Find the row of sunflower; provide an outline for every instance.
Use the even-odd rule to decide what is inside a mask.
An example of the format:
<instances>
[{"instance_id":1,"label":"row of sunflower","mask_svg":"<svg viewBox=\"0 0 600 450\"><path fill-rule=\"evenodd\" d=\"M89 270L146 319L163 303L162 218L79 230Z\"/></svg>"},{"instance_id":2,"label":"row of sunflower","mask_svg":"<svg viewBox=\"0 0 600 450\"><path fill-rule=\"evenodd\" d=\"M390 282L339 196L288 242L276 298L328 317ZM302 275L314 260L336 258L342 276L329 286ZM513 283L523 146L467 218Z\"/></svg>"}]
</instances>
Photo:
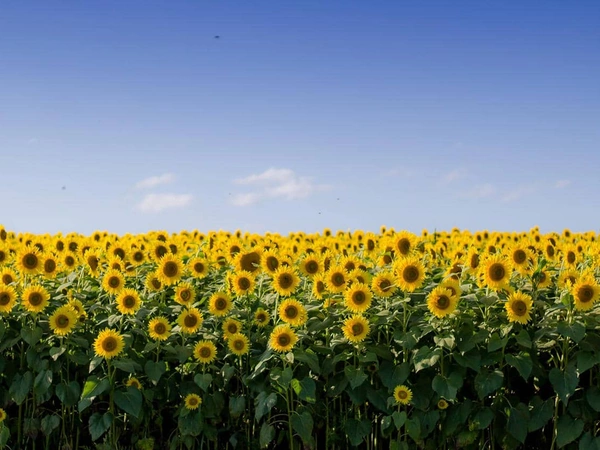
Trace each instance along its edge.
<instances>
[{"instance_id":1,"label":"row of sunflower","mask_svg":"<svg viewBox=\"0 0 600 450\"><path fill-rule=\"evenodd\" d=\"M90 235L37 235L10 232L0 226L0 447L15 448L107 449L220 448L440 448L600 448L598 433L600 345L598 310L598 259L600 248L595 233L542 233L536 228L524 233L471 232L458 230L416 234L382 227L379 233L361 232L266 234L192 231L173 234L162 231L121 236L99 231Z\"/></svg>"}]
</instances>

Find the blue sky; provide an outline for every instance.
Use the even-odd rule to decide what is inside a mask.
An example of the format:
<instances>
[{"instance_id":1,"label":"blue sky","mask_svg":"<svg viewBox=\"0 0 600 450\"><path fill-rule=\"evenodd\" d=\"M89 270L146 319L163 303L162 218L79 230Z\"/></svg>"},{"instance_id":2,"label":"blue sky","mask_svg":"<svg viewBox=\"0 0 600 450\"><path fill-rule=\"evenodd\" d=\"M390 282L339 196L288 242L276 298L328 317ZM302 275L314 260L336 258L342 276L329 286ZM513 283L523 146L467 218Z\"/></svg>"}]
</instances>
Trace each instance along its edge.
<instances>
[{"instance_id":1,"label":"blue sky","mask_svg":"<svg viewBox=\"0 0 600 450\"><path fill-rule=\"evenodd\" d=\"M46 233L77 231L88 235L97 229L120 233L154 230L242 230L254 232L320 231L324 228L378 231L381 225L413 231L452 229L519 231L538 225L542 231L597 231L600 218L600 3L595 1L465 1L234 1L212 2L188 1L50 1L4 2L0 8L0 172L3 178L0 223L10 230Z\"/></svg>"}]
</instances>

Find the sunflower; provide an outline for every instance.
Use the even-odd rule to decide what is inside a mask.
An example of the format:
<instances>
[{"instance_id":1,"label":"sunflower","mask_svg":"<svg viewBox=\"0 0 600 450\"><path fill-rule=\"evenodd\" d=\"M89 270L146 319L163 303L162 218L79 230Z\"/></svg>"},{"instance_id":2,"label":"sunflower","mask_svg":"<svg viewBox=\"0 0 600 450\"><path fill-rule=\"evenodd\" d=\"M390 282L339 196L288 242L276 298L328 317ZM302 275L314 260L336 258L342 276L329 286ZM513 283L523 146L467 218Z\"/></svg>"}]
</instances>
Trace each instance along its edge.
<instances>
[{"instance_id":1,"label":"sunflower","mask_svg":"<svg viewBox=\"0 0 600 450\"><path fill-rule=\"evenodd\" d=\"M295 299L285 299L279 306L278 310L278 314L281 320L293 326L302 326L307 320L307 313L305 308L300 302Z\"/></svg>"},{"instance_id":2,"label":"sunflower","mask_svg":"<svg viewBox=\"0 0 600 450\"><path fill-rule=\"evenodd\" d=\"M191 410L196 410L202 404L202 400L200 396L194 393L190 393L185 397L184 401L184 405L186 409Z\"/></svg>"},{"instance_id":3,"label":"sunflower","mask_svg":"<svg viewBox=\"0 0 600 450\"><path fill-rule=\"evenodd\" d=\"M8 267L5 267L0 269L0 285L8 285L10 284L18 281L18 276L16 272L12 269Z\"/></svg>"},{"instance_id":4,"label":"sunflower","mask_svg":"<svg viewBox=\"0 0 600 450\"><path fill-rule=\"evenodd\" d=\"M133 266L136 267L140 266L142 264L146 261L146 254L143 250L139 249L131 249L130 255L128 259Z\"/></svg>"},{"instance_id":5,"label":"sunflower","mask_svg":"<svg viewBox=\"0 0 600 450\"><path fill-rule=\"evenodd\" d=\"M411 390L407 386L403 385L397 385L394 390L394 397L397 403L403 405L408 405L412 399L413 394Z\"/></svg>"},{"instance_id":6,"label":"sunflower","mask_svg":"<svg viewBox=\"0 0 600 450\"><path fill-rule=\"evenodd\" d=\"M462 292L459 281L453 278L449 278L441 283L440 286L450 291L452 297L456 298L457 300L459 299Z\"/></svg>"},{"instance_id":7,"label":"sunflower","mask_svg":"<svg viewBox=\"0 0 600 450\"><path fill-rule=\"evenodd\" d=\"M311 278L315 277L315 276L323 271L323 264L320 258L317 255L311 254L306 256L300 261L299 266L300 271L305 275Z\"/></svg>"},{"instance_id":8,"label":"sunflower","mask_svg":"<svg viewBox=\"0 0 600 450\"><path fill-rule=\"evenodd\" d=\"M525 325L531 318L530 314L532 307L532 298L527 294L518 291L511 294L505 304L505 308L510 322L517 322Z\"/></svg>"},{"instance_id":9,"label":"sunflower","mask_svg":"<svg viewBox=\"0 0 600 450\"><path fill-rule=\"evenodd\" d=\"M233 306L232 301L229 295L224 292L221 291L213 293L209 299L209 311L213 316L221 317L227 315Z\"/></svg>"},{"instance_id":10,"label":"sunflower","mask_svg":"<svg viewBox=\"0 0 600 450\"><path fill-rule=\"evenodd\" d=\"M418 240L417 236L407 231L402 231L394 235L391 239L391 246L395 253L399 255L403 258L408 256L414 249Z\"/></svg>"},{"instance_id":11,"label":"sunflower","mask_svg":"<svg viewBox=\"0 0 600 450\"><path fill-rule=\"evenodd\" d=\"M194 355L196 359L200 362L204 364L208 364L212 362L216 357L217 350L215 344L211 341L206 340L202 340L197 343L194 348Z\"/></svg>"},{"instance_id":12,"label":"sunflower","mask_svg":"<svg viewBox=\"0 0 600 450\"><path fill-rule=\"evenodd\" d=\"M568 288L569 289L576 284L580 277L580 273L573 269L568 269L562 271L558 277L557 282L557 286L562 289Z\"/></svg>"},{"instance_id":13,"label":"sunflower","mask_svg":"<svg viewBox=\"0 0 600 450\"><path fill-rule=\"evenodd\" d=\"M158 264L157 275L164 286L169 286L178 282L181 278L183 274L183 264L179 258L169 253L164 255L160 260Z\"/></svg>"},{"instance_id":14,"label":"sunflower","mask_svg":"<svg viewBox=\"0 0 600 450\"><path fill-rule=\"evenodd\" d=\"M81 301L76 299L72 299L68 301L67 305L71 307L75 312L77 316L79 321L81 322L86 318L87 314Z\"/></svg>"},{"instance_id":15,"label":"sunflower","mask_svg":"<svg viewBox=\"0 0 600 450\"><path fill-rule=\"evenodd\" d=\"M45 288L39 285L31 285L23 290L21 298L23 305L26 310L30 312L37 313L43 311L47 305L50 297L49 293L47 292Z\"/></svg>"},{"instance_id":16,"label":"sunflower","mask_svg":"<svg viewBox=\"0 0 600 450\"><path fill-rule=\"evenodd\" d=\"M261 253L256 250L242 252L241 251L235 255L233 261L236 271L245 271L251 273L257 273L261 268Z\"/></svg>"},{"instance_id":17,"label":"sunflower","mask_svg":"<svg viewBox=\"0 0 600 450\"><path fill-rule=\"evenodd\" d=\"M56 309L54 313L49 317L49 325L55 335L64 336L70 333L73 329L76 324L78 319L77 315L75 311L72 307L68 305L64 305Z\"/></svg>"},{"instance_id":18,"label":"sunflower","mask_svg":"<svg viewBox=\"0 0 600 450\"><path fill-rule=\"evenodd\" d=\"M125 382L126 387L133 387L139 390L142 390L143 387L141 383L137 378L133 377L131 377Z\"/></svg>"},{"instance_id":19,"label":"sunflower","mask_svg":"<svg viewBox=\"0 0 600 450\"><path fill-rule=\"evenodd\" d=\"M344 292L344 299L347 309L355 313L361 313L365 311L370 307L372 300L372 293L367 285L360 283L354 283Z\"/></svg>"},{"instance_id":20,"label":"sunflower","mask_svg":"<svg viewBox=\"0 0 600 450\"><path fill-rule=\"evenodd\" d=\"M447 409L449 405L447 401L444 399L440 399L437 403L437 405L438 409L443 410Z\"/></svg>"},{"instance_id":21,"label":"sunflower","mask_svg":"<svg viewBox=\"0 0 600 450\"><path fill-rule=\"evenodd\" d=\"M0 424L1 424L6 420L7 416L7 414L4 409L0 408Z\"/></svg>"},{"instance_id":22,"label":"sunflower","mask_svg":"<svg viewBox=\"0 0 600 450\"><path fill-rule=\"evenodd\" d=\"M288 296L292 294L300 283L300 279L297 274L295 270L289 267L282 267L277 270L273 276L272 284L273 288L279 295L284 296Z\"/></svg>"},{"instance_id":23,"label":"sunflower","mask_svg":"<svg viewBox=\"0 0 600 450\"><path fill-rule=\"evenodd\" d=\"M313 278L312 293L314 297L318 299L322 299L324 294L326 290L326 286L324 276L323 274L319 274Z\"/></svg>"},{"instance_id":24,"label":"sunflower","mask_svg":"<svg viewBox=\"0 0 600 450\"><path fill-rule=\"evenodd\" d=\"M297 342L298 338L295 332L287 324L283 324L275 327L271 333L269 341L269 346L274 350L278 352L286 352L291 350Z\"/></svg>"},{"instance_id":25,"label":"sunflower","mask_svg":"<svg viewBox=\"0 0 600 450\"><path fill-rule=\"evenodd\" d=\"M204 278L207 274L209 269L209 265L208 261L204 258L199 257L195 257L188 260L187 265L188 270L194 277L199 279Z\"/></svg>"},{"instance_id":26,"label":"sunflower","mask_svg":"<svg viewBox=\"0 0 600 450\"><path fill-rule=\"evenodd\" d=\"M239 271L232 276L232 289L237 296L241 296L252 293L254 289L255 285L255 280L253 274L249 272L245 271Z\"/></svg>"},{"instance_id":27,"label":"sunflower","mask_svg":"<svg viewBox=\"0 0 600 450\"><path fill-rule=\"evenodd\" d=\"M333 266L327 271L325 278L325 283L329 292L334 293L341 293L346 289L347 279L345 268L342 266Z\"/></svg>"},{"instance_id":28,"label":"sunflower","mask_svg":"<svg viewBox=\"0 0 600 450\"><path fill-rule=\"evenodd\" d=\"M600 295L600 289L593 275L589 275L585 274L573 285L572 292L575 304L575 308L578 310L590 310L598 300Z\"/></svg>"},{"instance_id":29,"label":"sunflower","mask_svg":"<svg viewBox=\"0 0 600 450\"><path fill-rule=\"evenodd\" d=\"M574 269L579 261L579 253L575 244L567 244L562 249L562 260L566 267Z\"/></svg>"},{"instance_id":30,"label":"sunflower","mask_svg":"<svg viewBox=\"0 0 600 450\"><path fill-rule=\"evenodd\" d=\"M499 290L505 287L508 283L511 277L512 271L512 267L508 259L499 254L493 254L486 258L485 260L481 265L480 272L484 285L494 290Z\"/></svg>"},{"instance_id":31,"label":"sunflower","mask_svg":"<svg viewBox=\"0 0 600 450\"><path fill-rule=\"evenodd\" d=\"M26 246L21 250L17 253L16 262L18 270L23 274L34 275L40 271L41 267L41 261L39 253L39 250L35 247Z\"/></svg>"},{"instance_id":32,"label":"sunflower","mask_svg":"<svg viewBox=\"0 0 600 450\"><path fill-rule=\"evenodd\" d=\"M264 327L269 324L270 318L270 317L269 313L262 308L259 308L254 314L254 323L259 327Z\"/></svg>"},{"instance_id":33,"label":"sunflower","mask_svg":"<svg viewBox=\"0 0 600 450\"><path fill-rule=\"evenodd\" d=\"M232 318L227 318L223 323L222 328L224 335L225 339L226 339L237 333L241 332L242 325L240 321Z\"/></svg>"},{"instance_id":34,"label":"sunflower","mask_svg":"<svg viewBox=\"0 0 600 450\"><path fill-rule=\"evenodd\" d=\"M201 312L196 308L189 308L184 310L178 315L177 323L181 328L184 333L190 334L195 333L199 329L203 322L203 317Z\"/></svg>"},{"instance_id":35,"label":"sunflower","mask_svg":"<svg viewBox=\"0 0 600 450\"><path fill-rule=\"evenodd\" d=\"M366 285L370 285L372 280L372 278L370 274L364 270L358 268L354 270L349 274L350 283L358 282Z\"/></svg>"},{"instance_id":36,"label":"sunflower","mask_svg":"<svg viewBox=\"0 0 600 450\"><path fill-rule=\"evenodd\" d=\"M159 263L162 258L170 253L168 246L162 241L157 241L152 244L149 252L150 256L155 262Z\"/></svg>"},{"instance_id":37,"label":"sunflower","mask_svg":"<svg viewBox=\"0 0 600 450\"><path fill-rule=\"evenodd\" d=\"M425 269L422 263L418 257L410 257L399 260L396 264L395 268L397 285L405 292L412 292L421 286L425 278Z\"/></svg>"},{"instance_id":38,"label":"sunflower","mask_svg":"<svg viewBox=\"0 0 600 450\"><path fill-rule=\"evenodd\" d=\"M119 270L109 269L104 275L102 282L102 286L105 291L110 294L115 295L119 293L124 288L125 280L123 275Z\"/></svg>"},{"instance_id":39,"label":"sunflower","mask_svg":"<svg viewBox=\"0 0 600 450\"><path fill-rule=\"evenodd\" d=\"M261 265L263 270L269 274L273 275L277 270L280 266L280 262L279 257L277 252L273 250L269 250L264 252L261 259Z\"/></svg>"},{"instance_id":40,"label":"sunflower","mask_svg":"<svg viewBox=\"0 0 600 450\"><path fill-rule=\"evenodd\" d=\"M452 291L443 286L439 286L432 290L427 299L427 305L430 312L437 317L441 318L453 313L456 309L459 297L452 295Z\"/></svg>"},{"instance_id":41,"label":"sunflower","mask_svg":"<svg viewBox=\"0 0 600 450\"><path fill-rule=\"evenodd\" d=\"M162 316L153 318L149 323L148 328L149 334L151 338L155 340L162 341L167 340L169 336L171 331L171 326L166 318Z\"/></svg>"},{"instance_id":42,"label":"sunflower","mask_svg":"<svg viewBox=\"0 0 600 450\"><path fill-rule=\"evenodd\" d=\"M392 273L388 272L381 272L372 279L371 288L376 295L380 297L386 298L391 296L396 291L397 287L395 283L395 278Z\"/></svg>"},{"instance_id":43,"label":"sunflower","mask_svg":"<svg viewBox=\"0 0 600 450\"><path fill-rule=\"evenodd\" d=\"M152 272L146 275L145 283L144 283L149 292L160 292L163 287L163 285L156 272Z\"/></svg>"},{"instance_id":44,"label":"sunflower","mask_svg":"<svg viewBox=\"0 0 600 450\"><path fill-rule=\"evenodd\" d=\"M370 330L369 321L360 315L355 315L345 320L342 329L344 336L350 341L356 343L361 342L365 339L368 334Z\"/></svg>"},{"instance_id":45,"label":"sunflower","mask_svg":"<svg viewBox=\"0 0 600 450\"><path fill-rule=\"evenodd\" d=\"M15 288L11 286L5 285L0 285L0 313L9 313L13 308L16 302L16 298L17 296Z\"/></svg>"},{"instance_id":46,"label":"sunflower","mask_svg":"<svg viewBox=\"0 0 600 450\"><path fill-rule=\"evenodd\" d=\"M116 299L117 307L118 311L122 314L128 314L133 315L138 311L141 306L141 301L140 297L138 293L135 289L127 288L123 288L119 293Z\"/></svg>"},{"instance_id":47,"label":"sunflower","mask_svg":"<svg viewBox=\"0 0 600 450\"><path fill-rule=\"evenodd\" d=\"M515 270L521 274L527 274L531 272L534 256L532 252L526 245L520 244L515 244L509 249L508 254Z\"/></svg>"},{"instance_id":48,"label":"sunflower","mask_svg":"<svg viewBox=\"0 0 600 450\"><path fill-rule=\"evenodd\" d=\"M77 266L78 262L78 257L76 253L69 251L62 253L61 264L62 266L67 268L68 270L72 270Z\"/></svg>"},{"instance_id":49,"label":"sunflower","mask_svg":"<svg viewBox=\"0 0 600 450\"><path fill-rule=\"evenodd\" d=\"M124 340L122 335L118 332L108 328L106 328L100 332L94 342L94 349L97 356L103 357L106 359L110 359L120 354L124 348Z\"/></svg>"},{"instance_id":50,"label":"sunflower","mask_svg":"<svg viewBox=\"0 0 600 450\"><path fill-rule=\"evenodd\" d=\"M231 352L236 355L241 356L249 352L249 339L244 335L240 333L235 333L229 337L228 342L228 346Z\"/></svg>"},{"instance_id":51,"label":"sunflower","mask_svg":"<svg viewBox=\"0 0 600 450\"><path fill-rule=\"evenodd\" d=\"M183 282L185 283L181 283L176 287L175 292L174 300L178 303L185 306L191 306L195 299L196 293L194 287L189 283Z\"/></svg>"},{"instance_id":52,"label":"sunflower","mask_svg":"<svg viewBox=\"0 0 600 450\"><path fill-rule=\"evenodd\" d=\"M53 279L56 275L58 270L58 262L55 256L51 253L46 253L41 256L41 272L45 278L49 279Z\"/></svg>"},{"instance_id":53,"label":"sunflower","mask_svg":"<svg viewBox=\"0 0 600 450\"><path fill-rule=\"evenodd\" d=\"M539 289L543 289L548 287L552 284L552 280L549 274L546 270L540 270L538 274L537 275L537 288Z\"/></svg>"}]
</instances>

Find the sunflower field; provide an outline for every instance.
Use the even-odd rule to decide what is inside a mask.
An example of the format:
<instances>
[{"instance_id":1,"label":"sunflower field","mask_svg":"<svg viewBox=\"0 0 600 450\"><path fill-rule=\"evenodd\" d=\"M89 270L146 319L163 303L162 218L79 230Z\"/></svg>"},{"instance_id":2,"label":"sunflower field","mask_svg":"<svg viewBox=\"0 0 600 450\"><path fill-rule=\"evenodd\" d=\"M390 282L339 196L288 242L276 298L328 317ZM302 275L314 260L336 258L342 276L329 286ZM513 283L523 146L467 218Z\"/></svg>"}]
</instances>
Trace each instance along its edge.
<instances>
[{"instance_id":1,"label":"sunflower field","mask_svg":"<svg viewBox=\"0 0 600 450\"><path fill-rule=\"evenodd\" d=\"M15 449L301 449L519 449L600 449L600 285L600 245L596 233L541 233L537 227L523 233L452 231L416 234L384 227L377 233L352 231L260 235L240 232L151 232L141 235L116 235L111 233L38 235L8 231L0 226L0 448Z\"/></svg>"}]
</instances>

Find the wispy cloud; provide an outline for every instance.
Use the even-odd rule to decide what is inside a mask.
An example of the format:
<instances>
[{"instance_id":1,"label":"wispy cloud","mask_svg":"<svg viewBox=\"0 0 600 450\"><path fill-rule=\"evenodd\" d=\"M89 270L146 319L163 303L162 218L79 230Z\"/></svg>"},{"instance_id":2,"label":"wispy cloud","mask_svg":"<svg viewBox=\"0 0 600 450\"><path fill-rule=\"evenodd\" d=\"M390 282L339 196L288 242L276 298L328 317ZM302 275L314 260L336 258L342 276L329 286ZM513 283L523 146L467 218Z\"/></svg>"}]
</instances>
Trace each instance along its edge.
<instances>
[{"instance_id":1,"label":"wispy cloud","mask_svg":"<svg viewBox=\"0 0 600 450\"><path fill-rule=\"evenodd\" d=\"M555 188L558 189L562 189L570 185L571 183L571 181L570 180L562 179L563 180L558 180L555 184Z\"/></svg>"},{"instance_id":2,"label":"wispy cloud","mask_svg":"<svg viewBox=\"0 0 600 450\"><path fill-rule=\"evenodd\" d=\"M267 198L281 198L287 200L292 200L305 198L319 191L327 190L331 186L314 183L310 177L303 177L296 175L294 171L290 169L280 168L270 168L263 172L234 180L235 184L255 186L255 190L234 195L231 201L232 204L238 206L248 206Z\"/></svg>"},{"instance_id":3,"label":"wispy cloud","mask_svg":"<svg viewBox=\"0 0 600 450\"><path fill-rule=\"evenodd\" d=\"M447 184L454 182L463 178L467 175L467 170L463 168L459 168L451 171L446 174L442 177L443 182Z\"/></svg>"},{"instance_id":4,"label":"wispy cloud","mask_svg":"<svg viewBox=\"0 0 600 450\"><path fill-rule=\"evenodd\" d=\"M533 194L539 190L539 187L534 185L523 185L516 188L507 192L501 199L501 201L507 203L511 202L516 201L522 198Z\"/></svg>"},{"instance_id":5,"label":"wispy cloud","mask_svg":"<svg viewBox=\"0 0 600 450\"><path fill-rule=\"evenodd\" d=\"M189 194L147 194L137 206L137 209L145 213L155 213L160 212L166 209L182 208L190 204L193 197Z\"/></svg>"},{"instance_id":6,"label":"wispy cloud","mask_svg":"<svg viewBox=\"0 0 600 450\"><path fill-rule=\"evenodd\" d=\"M490 182L485 184L476 186L469 190L462 192L462 196L466 198L479 199L488 197L493 195L498 191Z\"/></svg>"},{"instance_id":7,"label":"wispy cloud","mask_svg":"<svg viewBox=\"0 0 600 450\"><path fill-rule=\"evenodd\" d=\"M159 176L153 176L140 181L134 186L138 189L147 189L155 187L161 185L171 183L175 178L172 173L166 173Z\"/></svg>"}]
</instances>

